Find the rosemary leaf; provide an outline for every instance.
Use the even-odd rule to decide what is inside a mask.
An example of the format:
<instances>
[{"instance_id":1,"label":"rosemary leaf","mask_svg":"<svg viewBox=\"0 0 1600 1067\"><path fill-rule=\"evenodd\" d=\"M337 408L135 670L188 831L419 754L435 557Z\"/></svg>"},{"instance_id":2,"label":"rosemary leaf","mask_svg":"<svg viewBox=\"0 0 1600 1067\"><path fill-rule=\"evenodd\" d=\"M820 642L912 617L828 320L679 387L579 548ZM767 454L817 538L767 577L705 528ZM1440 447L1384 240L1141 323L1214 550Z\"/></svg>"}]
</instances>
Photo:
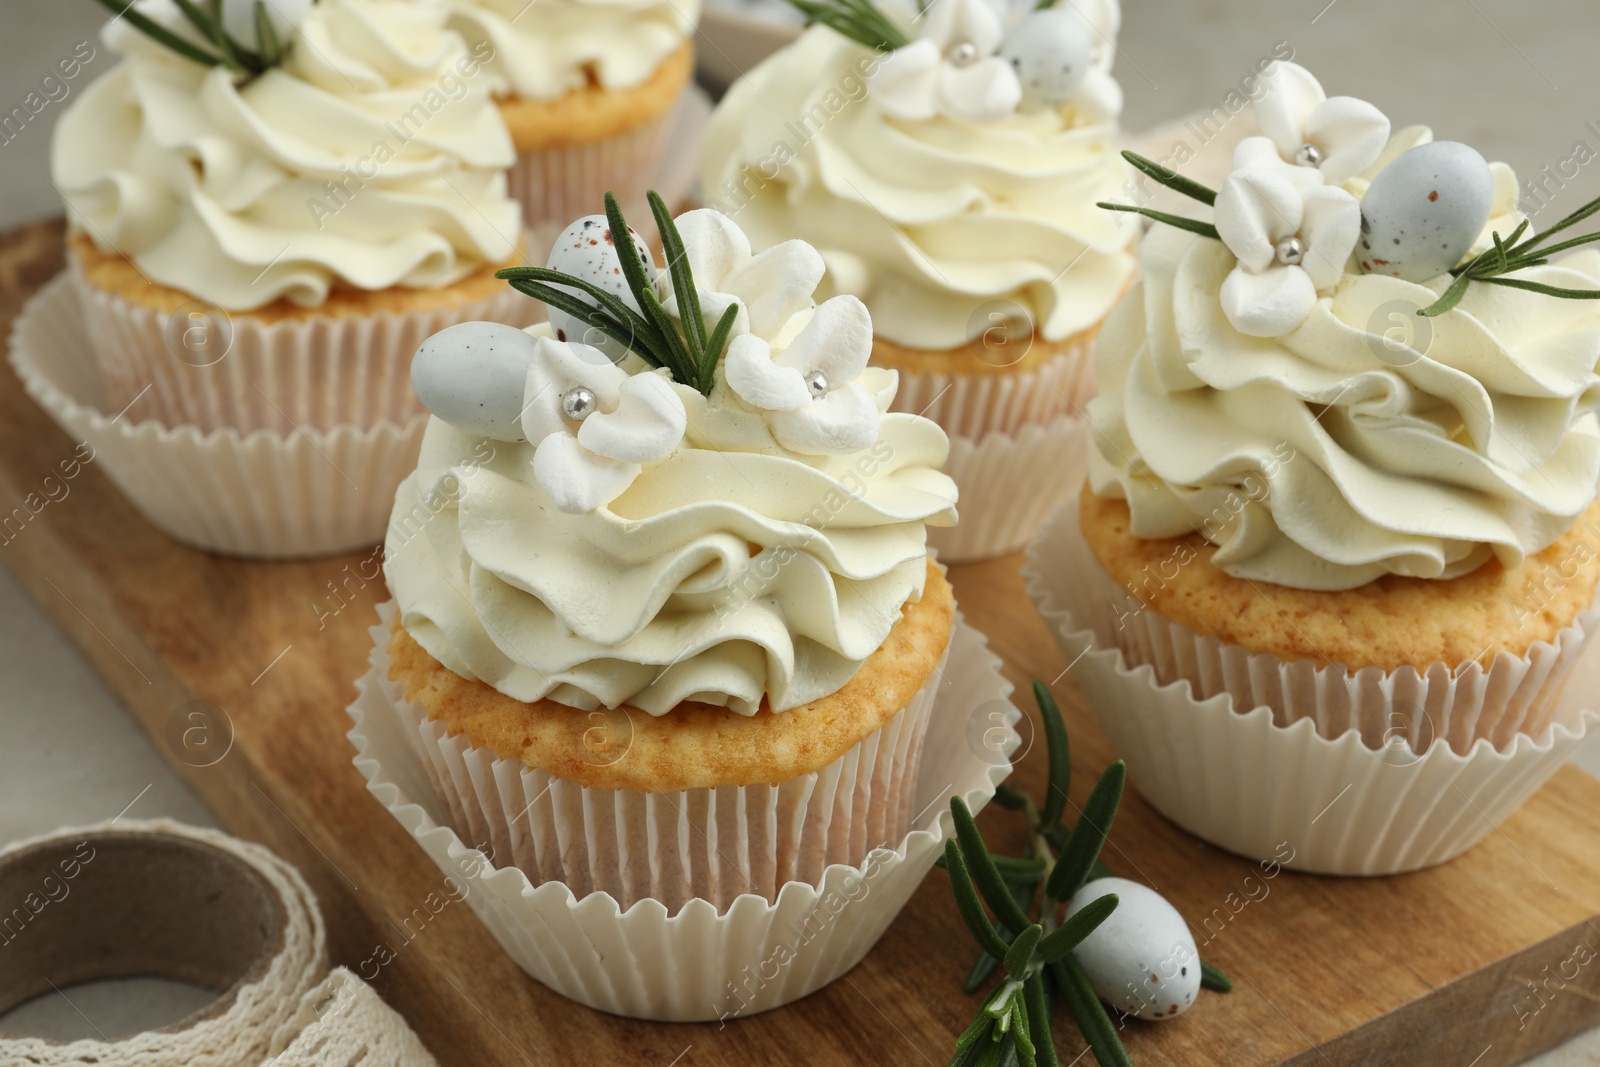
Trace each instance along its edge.
<instances>
[{"instance_id":1,"label":"rosemary leaf","mask_svg":"<svg viewBox=\"0 0 1600 1067\"><path fill-rule=\"evenodd\" d=\"M993 973L1000 962L998 958L980 950L980 953L963 985L963 992L970 994L976 992ZM1025 914L1031 912L1038 882L1037 876L1031 883L1013 885L1011 892L1013 898ZM1001 925L999 931L1003 939L1012 936L1012 931Z\"/></svg>"},{"instance_id":2,"label":"rosemary leaf","mask_svg":"<svg viewBox=\"0 0 1600 1067\"><path fill-rule=\"evenodd\" d=\"M1600 211L1600 196L1582 206L1576 211L1555 223L1548 229L1530 238L1520 246L1512 250L1513 254L1525 253L1540 245L1551 236L1568 228Z\"/></svg>"},{"instance_id":3,"label":"rosemary leaf","mask_svg":"<svg viewBox=\"0 0 1600 1067\"><path fill-rule=\"evenodd\" d=\"M1234 987L1232 980L1221 970L1203 960L1201 960L1201 984L1203 988L1221 993L1227 993L1232 991Z\"/></svg>"},{"instance_id":4,"label":"rosemary leaf","mask_svg":"<svg viewBox=\"0 0 1600 1067\"><path fill-rule=\"evenodd\" d=\"M1064 722L1058 705L1048 688L1042 682L1034 681L1034 693L1039 710L1047 745L1048 772L1046 800L1041 815L1042 824L1048 828L1058 825L1066 806L1070 784L1070 748Z\"/></svg>"},{"instance_id":5,"label":"rosemary leaf","mask_svg":"<svg viewBox=\"0 0 1600 1067\"><path fill-rule=\"evenodd\" d=\"M632 346L631 350L652 367L662 367L655 353L637 345L634 333L628 326L604 315L601 311L580 298L533 280L515 279L510 281L510 285L519 292L579 319L592 328L596 329L624 345Z\"/></svg>"},{"instance_id":6,"label":"rosemary leaf","mask_svg":"<svg viewBox=\"0 0 1600 1067\"><path fill-rule=\"evenodd\" d=\"M1116 1026L1094 992L1085 973L1071 954L1050 966L1058 990L1101 1067L1134 1067L1118 1035Z\"/></svg>"},{"instance_id":7,"label":"rosemary leaf","mask_svg":"<svg viewBox=\"0 0 1600 1067\"><path fill-rule=\"evenodd\" d=\"M672 319L651 288L646 287L636 294L645 312L646 318L652 321L664 338L666 345L664 355L670 353L670 361L667 365L676 379L685 384L697 386L698 377L696 365L684 339L674 327Z\"/></svg>"},{"instance_id":8,"label":"rosemary leaf","mask_svg":"<svg viewBox=\"0 0 1600 1067\"><path fill-rule=\"evenodd\" d=\"M1582 299L1587 300L1600 299L1600 290L1562 288L1524 280L1494 276L1486 276L1476 279L1484 282L1566 299Z\"/></svg>"},{"instance_id":9,"label":"rosemary leaf","mask_svg":"<svg viewBox=\"0 0 1600 1067\"><path fill-rule=\"evenodd\" d=\"M255 0L255 20L258 48L263 64L267 67L277 66L282 60L284 48L265 6L264 0Z\"/></svg>"},{"instance_id":10,"label":"rosemary leaf","mask_svg":"<svg viewBox=\"0 0 1600 1067\"><path fill-rule=\"evenodd\" d=\"M1024 981L1024 1002L1029 1022L1030 1033L1034 1038L1036 1067L1060 1067L1050 1024L1051 1014L1044 986L1044 971L1037 971Z\"/></svg>"},{"instance_id":11,"label":"rosemary leaf","mask_svg":"<svg viewBox=\"0 0 1600 1067\"><path fill-rule=\"evenodd\" d=\"M699 386L701 392L708 395L714 383L715 368L727 344L740 306L736 303L730 304L714 329L708 342L700 370L701 380Z\"/></svg>"},{"instance_id":12,"label":"rosemary leaf","mask_svg":"<svg viewBox=\"0 0 1600 1067\"><path fill-rule=\"evenodd\" d=\"M1017 934L1006 954L1004 961L1007 973L1014 979L1021 979L1025 976L1035 950L1043 935L1043 927L1035 922Z\"/></svg>"},{"instance_id":13,"label":"rosemary leaf","mask_svg":"<svg viewBox=\"0 0 1600 1067\"><path fill-rule=\"evenodd\" d=\"M685 246L664 202L652 189L647 198L661 238L664 254L672 281L682 329L698 373L707 344L703 314L692 276Z\"/></svg>"},{"instance_id":14,"label":"rosemary leaf","mask_svg":"<svg viewBox=\"0 0 1600 1067\"><path fill-rule=\"evenodd\" d=\"M962 1039L965 1043L958 1043L956 1050L951 1058L947 1063L947 1067L972 1067L976 1064L986 1045L990 1044L989 1038L993 1023L992 1018L985 1012L980 1012L977 1018ZM967 1034L974 1034L969 1041Z\"/></svg>"},{"instance_id":15,"label":"rosemary leaf","mask_svg":"<svg viewBox=\"0 0 1600 1067\"><path fill-rule=\"evenodd\" d=\"M692 376L686 375L678 354L682 346L675 328L655 297L653 281L646 276L637 247L614 194L608 191L604 198L604 208L613 246L617 253L623 275L645 319L653 324L662 341L662 348L659 354L663 362L678 380L687 384L694 384Z\"/></svg>"},{"instance_id":16,"label":"rosemary leaf","mask_svg":"<svg viewBox=\"0 0 1600 1067\"><path fill-rule=\"evenodd\" d=\"M1115 894L1106 894L1087 904L1049 934L1037 947L1037 957L1047 963L1053 963L1067 955L1102 923L1118 907L1119 899Z\"/></svg>"},{"instance_id":17,"label":"rosemary leaf","mask_svg":"<svg viewBox=\"0 0 1600 1067\"><path fill-rule=\"evenodd\" d=\"M1546 260L1555 253L1585 244L1600 240L1600 232L1567 240L1551 246L1539 248L1536 253L1531 254ZM1523 262L1519 262L1514 258L1509 270L1516 270L1538 261L1532 259L1530 254Z\"/></svg>"},{"instance_id":18,"label":"rosemary leaf","mask_svg":"<svg viewBox=\"0 0 1600 1067\"><path fill-rule=\"evenodd\" d=\"M1173 170L1134 152L1125 150L1121 154L1126 161L1165 187L1209 206L1214 205L1217 193L1204 185L1184 177Z\"/></svg>"},{"instance_id":19,"label":"rosemary leaf","mask_svg":"<svg viewBox=\"0 0 1600 1067\"><path fill-rule=\"evenodd\" d=\"M221 0L209 0L209 17L213 26L211 39L228 67L239 73L259 73L259 71L250 69L245 63L224 30L221 9Z\"/></svg>"},{"instance_id":20,"label":"rosemary leaf","mask_svg":"<svg viewBox=\"0 0 1600 1067\"><path fill-rule=\"evenodd\" d=\"M208 14L200 10L193 0L174 0L184 18L208 41L213 41L218 31Z\"/></svg>"},{"instance_id":21,"label":"rosemary leaf","mask_svg":"<svg viewBox=\"0 0 1600 1067\"><path fill-rule=\"evenodd\" d=\"M1419 310L1416 314L1427 317L1436 317L1454 308L1464 296L1468 285L1474 276L1466 270L1458 275L1440 297L1433 304Z\"/></svg>"},{"instance_id":22,"label":"rosemary leaf","mask_svg":"<svg viewBox=\"0 0 1600 1067\"><path fill-rule=\"evenodd\" d=\"M1027 802L1026 796L1001 783L996 788L993 800L1002 808L1015 811L1024 809Z\"/></svg>"},{"instance_id":23,"label":"rosemary leaf","mask_svg":"<svg viewBox=\"0 0 1600 1067\"><path fill-rule=\"evenodd\" d=\"M1016 903L998 871L968 808L960 797L951 797L951 808L960 847L977 888L1001 924L1019 932L1032 923L1027 915Z\"/></svg>"},{"instance_id":24,"label":"rosemary leaf","mask_svg":"<svg viewBox=\"0 0 1600 1067\"><path fill-rule=\"evenodd\" d=\"M1036 1050L1030 1023L1028 1010L1022 997L1013 996L1011 1010L1013 1019L1011 1028L1013 1049L1020 1067L1037 1067ZM1043 1033L1044 1042L1048 1043L1051 1037L1047 1028Z\"/></svg>"},{"instance_id":25,"label":"rosemary leaf","mask_svg":"<svg viewBox=\"0 0 1600 1067\"><path fill-rule=\"evenodd\" d=\"M96 0L119 17L126 19L128 23L147 36L182 56L205 66L223 66L223 59L205 51L135 10L134 0Z\"/></svg>"},{"instance_id":26,"label":"rosemary leaf","mask_svg":"<svg viewBox=\"0 0 1600 1067\"><path fill-rule=\"evenodd\" d=\"M1107 202L1098 202L1097 207L1107 210L1135 213L1172 226L1207 237L1220 240L1220 236L1214 225L1203 221L1130 205Z\"/></svg>"},{"instance_id":27,"label":"rosemary leaf","mask_svg":"<svg viewBox=\"0 0 1600 1067\"><path fill-rule=\"evenodd\" d=\"M1119 759L1108 767L1092 790L1080 814L1046 886L1047 896L1059 901L1066 901L1086 882L1104 844L1119 805L1126 777L1125 763Z\"/></svg>"},{"instance_id":28,"label":"rosemary leaf","mask_svg":"<svg viewBox=\"0 0 1600 1067\"><path fill-rule=\"evenodd\" d=\"M946 841L945 856L951 883L959 910L971 933L985 951L998 959L1004 959L1009 947L996 930L984 910L959 846L953 838Z\"/></svg>"},{"instance_id":29,"label":"rosemary leaf","mask_svg":"<svg viewBox=\"0 0 1600 1067\"><path fill-rule=\"evenodd\" d=\"M502 268L495 276L506 281L529 280L578 289L594 298L611 317L635 332L635 339L626 343L630 349L636 350L643 345L658 354L666 345L657 328L614 294L588 281L548 268L528 267Z\"/></svg>"}]
</instances>

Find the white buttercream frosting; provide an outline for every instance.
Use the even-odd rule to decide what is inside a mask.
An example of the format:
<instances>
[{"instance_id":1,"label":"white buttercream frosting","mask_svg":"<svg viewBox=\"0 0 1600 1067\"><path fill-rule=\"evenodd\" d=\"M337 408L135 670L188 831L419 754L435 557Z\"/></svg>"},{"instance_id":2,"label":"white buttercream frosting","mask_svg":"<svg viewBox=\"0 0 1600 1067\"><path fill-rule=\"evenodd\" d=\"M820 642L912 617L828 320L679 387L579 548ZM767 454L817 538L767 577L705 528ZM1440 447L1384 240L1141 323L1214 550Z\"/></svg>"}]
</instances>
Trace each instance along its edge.
<instances>
[{"instance_id":1,"label":"white buttercream frosting","mask_svg":"<svg viewBox=\"0 0 1600 1067\"><path fill-rule=\"evenodd\" d=\"M704 146L702 177L706 202L734 216L758 250L797 237L816 247L828 267L821 295L852 294L866 303L876 334L908 348L956 348L995 324L990 314L1028 316L1046 339L1059 340L1098 323L1124 288L1135 266L1129 248L1137 223L1094 207L1097 200L1121 199L1127 172L1114 147L1115 122L1098 103L1091 111L1080 102L1038 110L1022 109L994 122L968 123L938 115L923 119L894 118L870 97L866 81L880 62L875 53L820 25L754 69L731 89L714 116ZM1102 53L1108 67L1113 48L1108 38Z\"/></svg>"},{"instance_id":2,"label":"white buttercream frosting","mask_svg":"<svg viewBox=\"0 0 1600 1067\"><path fill-rule=\"evenodd\" d=\"M707 327L728 315L733 335L706 394L625 352L616 364L594 346L555 339L548 323L521 334L504 327L453 327L423 345L412 368L421 396L459 423L430 422L417 472L400 487L386 545L386 574L407 631L446 667L527 703L547 697L582 709L628 704L659 715L688 700L726 706L744 714L791 709L839 690L886 638L907 602L921 596L926 574L926 526L954 523L955 484L939 471L950 446L941 428L923 417L890 413L898 374L866 366L872 327L858 301L845 295L814 305L811 294L822 271L814 250L796 241L753 255L739 228L715 211L698 210L676 219ZM612 245L603 217L572 226L551 256L552 269L594 263L584 250ZM520 435L507 415L520 407Z\"/></svg>"},{"instance_id":3,"label":"white buttercream frosting","mask_svg":"<svg viewBox=\"0 0 1600 1067\"><path fill-rule=\"evenodd\" d=\"M513 146L493 104L482 62L446 24L443 6L397 0L321 0L305 15L283 64L245 83L226 70L192 63L117 21L106 30L106 44L127 58L92 86L61 117L52 147L53 178L67 201L70 219L106 251L126 255L147 277L227 309L251 309L283 297L302 306L318 306L335 285L367 289L442 287L514 254L518 230L518 205L507 195L505 170L514 160ZM170 0L142 0L139 8L180 33L193 34Z\"/></svg>"},{"instance_id":4,"label":"white buttercream frosting","mask_svg":"<svg viewBox=\"0 0 1600 1067\"><path fill-rule=\"evenodd\" d=\"M532 445L478 438L434 418L425 434L418 470L400 488L386 546L385 573L407 631L445 667L528 703L546 697L581 708L627 704L658 715L690 699L752 713L762 705L782 711L837 691L883 641L907 601L920 597L926 572L925 523L952 523L955 486L940 471L949 441L931 421L904 414L883 414L878 439L860 453L824 457L800 456L777 445L761 416L721 389L709 400L684 385L673 385L688 411L688 438L666 460L646 466L624 493L605 507L578 514L560 511L534 475ZM893 373L869 368L882 411L894 394Z\"/></svg>"},{"instance_id":5,"label":"white buttercream frosting","mask_svg":"<svg viewBox=\"0 0 1600 1067\"><path fill-rule=\"evenodd\" d=\"M1224 285L1239 261L1224 243L1156 224L1141 245L1143 281L1113 313L1100 339L1096 366L1101 394L1089 407L1096 446L1091 452L1091 486L1099 494L1127 498L1135 536L1161 539L1199 531L1219 547L1212 562L1235 577L1314 589L1350 589L1387 574L1446 579L1466 573L1493 557L1511 566L1556 540L1589 505L1600 473L1600 305L1485 284L1471 284L1458 307L1429 321L1414 315L1444 292L1449 274L1423 284L1359 272L1352 263L1319 295L1301 324L1275 337L1246 336L1224 314ZM1516 276L1564 288L1600 288L1600 253L1586 251ZM1430 137L1424 128L1400 131L1366 172L1342 183L1358 197L1388 160ZM1497 204L1488 228L1507 235L1516 223L1514 176L1496 163Z\"/></svg>"},{"instance_id":6,"label":"white buttercream frosting","mask_svg":"<svg viewBox=\"0 0 1600 1067\"><path fill-rule=\"evenodd\" d=\"M626 89L645 82L694 31L699 18L700 0L452 0L453 24L471 44L487 40L496 52L489 69L496 93L547 101L592 84L607 90Z\"/></svg>"}]
</instances>

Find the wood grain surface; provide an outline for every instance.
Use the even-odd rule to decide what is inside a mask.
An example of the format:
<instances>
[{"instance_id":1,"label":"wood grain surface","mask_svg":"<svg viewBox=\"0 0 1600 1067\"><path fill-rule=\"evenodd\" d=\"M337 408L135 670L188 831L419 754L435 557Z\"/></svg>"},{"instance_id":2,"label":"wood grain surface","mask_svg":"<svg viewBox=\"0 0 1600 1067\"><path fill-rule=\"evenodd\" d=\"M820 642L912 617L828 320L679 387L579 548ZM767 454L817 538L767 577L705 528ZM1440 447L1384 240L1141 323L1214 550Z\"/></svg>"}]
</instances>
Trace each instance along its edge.
<instances>
[{"instance_id":1,"label":"wood grain surface","mask_svg":"<svg viewBox=\"0 0 1600 1067\"><path fill-rule=\"evenodd\" d=\"M214 557L176 544L148 525L91 463L63 501L51 503L0 548L0 559L83 652L180 773L232 832L270 846L304 870L321 899L336 959L368 975L446 1065L584 1064L735 1065L808 1063L941 1065L978 1004L958 989L974 954L941 872L934 870L875 950L839 982L797 1004L726 1025L659 1025L602 1015L557 996L520 972L465 907L448 906L422 928L405 920L444 882L441 873L370 795L352 765L345 710L365 665L374 606L386 598L372 552L299 563L252 563ZM1600 1021L1600 782L1569 766L1473 852L1437 870L1371 881L1288 874L1265 880L1258 865L1219 851L1178 829L1129 792L1104 858L1116 873L1148 882L1170 898L1197 929L1202 952L1236 978L1232 995L1205 994L1196 1008L1172 1023L1129 1023L1124 1040L1140 1067L1396 1064L1483 1067L1516 1063ZM1020 583L1018 556L950 571L966 619L989 635L1031 719L1030 679L1052 679L1073 733L1074 803L1113 756ZM0 513L22 503L76 446L26 397L9 367L0 372ZM62 267L60 224L37 224L0 240L0 325L6 329L27 297ZM176 740L197 700L220 709L215 728L233 733L225 757L200 759ZM992 806L979 819L995 847L1020 847L1018 817ZM1061 1062L1092 1062L1067 1016L1056 1023ZM1023 759L1016 781L1038 796L1043 778L1042 750Z\"/></svg>"}]
</instances>

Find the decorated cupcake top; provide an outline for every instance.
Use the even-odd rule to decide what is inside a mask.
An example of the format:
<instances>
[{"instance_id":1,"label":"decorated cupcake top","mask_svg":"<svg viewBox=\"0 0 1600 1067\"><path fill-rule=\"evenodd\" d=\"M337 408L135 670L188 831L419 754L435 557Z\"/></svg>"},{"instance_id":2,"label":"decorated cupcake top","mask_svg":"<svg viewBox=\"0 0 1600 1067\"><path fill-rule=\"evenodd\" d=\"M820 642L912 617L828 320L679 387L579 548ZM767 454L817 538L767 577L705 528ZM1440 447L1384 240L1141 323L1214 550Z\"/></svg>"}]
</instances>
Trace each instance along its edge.
<instances>
[{"instance_id":1,"label":"decorated cupcake top","mask_svg":"<svg viewBox=\"0 0 1600 1067\"><path fill-rule=\"evenodd\" d=\"M1308 71L1286 62L1273 74L1255 115L1262 134L1242 141L1222 189L1214 192L1137 159L1154 177L1201 204L1193 218L1156 215L1141 249L1143 283L1115 310L1101 337L1097 365L1101 395L1092 404L1091 486L1098 494L1127 498L1135 536L1162 539L1198 531L1219 547L1212 562L1233 576L1310 589L1350 589L1387 574L1450 579L1495 558L1511 566L1556 540L1587 507L1600 474L1600 302L1600 254L1588 251L1548 258L1600 235L1555 237L1583 213L1531 237L1511 169L1417 127L1394 132L1376 107L1347 97L1328 97Z\"/></svg>"},{"instance_id":2,"label":"decorated cupcake top","mask_svg":"<svg viewBox=\"0 0 1600 1067\"><path fill-rule=\"evenodd\" d=\"M1011 20L999 0L939 0L915 18L863 2L802 5L817 24L735 84L714 115L703 152L702 185L707 202L737 216L757 248L798 236L816 246L828 267L823 291L856 295L867 304L880 337L912 349L950 349L964 344L1005 319L1022 320L1048 340L1060 340L1100 322L1135 269L1130 247L1136 229L1093 205L1119 193L1129 174L1112 147L1122 95L1110 73L1120 16L1116 0L1073 0Z\"/></svg>"},{"instance_id":3,"label":"decorated cupcake top","mask_svg":"<svg viewBox=\"0 0 1600 1067\"><path fill-rule=\"evenodd\" d=\"M704 209L671 220L655 200L671 269L663 272L615 210L577 221L558 239L547 268L502 271L517 288L548 302L552 322L525 332L480 322L454 327L430 339L415 355L412 381L435 417L426 430L418 470L400 488L386 546L386 574L407 631L444 666L525 702L549 698L584 709L628 703L654 715L695 700L744 712L790 709L838 690L885 639L907 601L920 597L926 574L925 524L953 524L956 489L941 471L949 441L931 420L887 412L898 385L896 373L867 366L873 330L864 305L851 295L812 300L824 264L811 246L791 240L758 254L728 217Z\"/></svg>"},{"instance_id":4,"label":"decorated cupcake top","mask_svg":"<svg viewBox=\"0 0 1600 1067\"><path fill-rule=\"evenodd\" d=\"M700 0L449 0L454 12L452 23L472 45L487 41L495 55L488 68L495 93L535 100L553 100L575 89L592 86L611 91L631 88L647 81L670 55L682 47L693 33L699 17Z\"/></svg>"},{"instance_id":5,"label":"decorated cupcake top","mask_svg":"<svg viewBox=\"0 0 1600 1067\"><path fill-rule=\"evenodd\" d=\"M67 202L69 219L105 251L126 256L151 280L192 294L224 309L252 309L282 298L302 306L319 306L332 288L440 287L513 256L520 214L506 190L505 170L514 159L510 139L490 97L483 60L446 27L443 7L400 0L328 0L260 5L272 14L265 29L254 21L255 4L233 0L223 5L224 33L211 37L169 0L141 0L130 14L108 24L103 39L124 61L90 86L59 120L52 149L54 180Z\"/></svg>"}]
</instances>

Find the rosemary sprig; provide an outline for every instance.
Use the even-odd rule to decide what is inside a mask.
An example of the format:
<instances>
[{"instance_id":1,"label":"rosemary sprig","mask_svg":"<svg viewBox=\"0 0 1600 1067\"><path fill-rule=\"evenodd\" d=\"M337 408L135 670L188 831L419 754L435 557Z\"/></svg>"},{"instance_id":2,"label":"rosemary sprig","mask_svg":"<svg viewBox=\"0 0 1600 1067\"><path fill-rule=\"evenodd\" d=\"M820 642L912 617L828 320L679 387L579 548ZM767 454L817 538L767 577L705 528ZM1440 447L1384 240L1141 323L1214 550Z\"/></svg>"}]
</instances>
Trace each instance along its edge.
<instances>
[{"instance_id":1,"label":"rosemary sprig","mask_svg":"<svg viewBox=\"0 0 1600 1067\"><path fill-rule=\"evenodd\" d=\"M1463 298L1471 282L1475 281L1523 290L1563 299L1600 299L1600 290L1572 289L1504 276L1546 263L1552 254L1600 240L1600 233L1592 233L1550 245L1543 245L1549 238L1600 211L1600 198L1595 198L1542 232L1517 244L1530 222L1525 218L1504 241L1497 231L1492 234L1492 245L1464 264L1452 270L1453 280L1435 302L1417 312L1421 316L1434 317L1453 309Z\"/></svg>"},{"instance_id":2,"label":"rosemary sprig","mask_svg":"<svg viewBox=\"0 0 1600 1067\"><path fill-rule=\"evenodd\" d=\"M869 0L787 0L806 17L806 27L820 23L828 26L842 35L878 52L889 52L906 46L912 42L902 30Z\"/></svg>"},{"instance_id":3,"label":"rosemary sprig","mask_svg":"<svg viewBox=\"0 0 1600 1067\"><path fill-rule=\"evenodd\" d=\"M1003 979L990 991L972 1024L958 1037L951 1067L1013 1063L1043 1067L1059 1067L1050 1027L1055 1004L1065 1004L1101 1067L1132 1067L1113 1020L1071 952L1119 906L1115 894L1102 895L1062 922L1061 909L1087 881L1110 874L1098 858L1114 818L1125 783L1125 766L1118 760L1103 773L1071 829L1061 824L1070 780L1067 733L1059 708L1046 686L1036 681L1033 688L1043 721L1049 773L1049 794L1042 810L1026 795L1002 785L995 792L999 806L1025 813L1028 843L1021 858L990 854L966 804L958 797L950 801L955 832L939 864L948 870L958 910L982 952L963 988L974 994L997 969L1003 968ZM1202 987L1224 993L1233 987L1227 976L1202 960Z\"/></svg>"},{"instance_id":4,"label":"rosemary sprig","mask_svg":"<svg viewBox=\"0 0 1600 1067\"><path fill-rule=\"evenodd\" d=\"M192 0L174 0L180 12L215 52L208 51L175 33L135 9L135 0L96 0L103 6L144 34L182 57L208 67L224 66L235 73L248 77L259 75L282 61L286 50L268 15L264 0L254 0L254 18L257 37L256 48L252 49L229 36L224 29L220 0L207 0L204 7Z\"/></svg>"},{"instance_id":5,"label":"rosemary sprig","mask_svg":"<svg viewBox=\"0 0 1600 1067\"><path fill-rule=\"evenodd\" d=\"M1122 151L1122 155L1131 165L1163 186L1208 206L1214 205L1217 193L1209 188L1132 151ZM1098 202L1097 206L1106 210L1138 214L1174 227L1214 239L1221 239L1215 225L1204 221L1132 205L1109 202Z\"/></svg>"},{"instance_id":6,"label":"rosemary sprig","mask_svg":"<svg viewBox=\"0 0 1600 1067\"><path fill-rule=\"evenodd\" d=\"M652 280L647 276L627 223L612 192L605 195L605 210L611 239L618 255L622 272L638 310L593 283L550 268L516 267L499 270L495 277L507 281L514 289L574 317L623 345L652 367L667 369L674 379L709 396L714 383L716 367L729 340L739 305L730 304L709 334L682 238L662 198L650 190L648 200L661 237L678 314L676 321L662 304Z\"/></svg>"}]
</instances>

